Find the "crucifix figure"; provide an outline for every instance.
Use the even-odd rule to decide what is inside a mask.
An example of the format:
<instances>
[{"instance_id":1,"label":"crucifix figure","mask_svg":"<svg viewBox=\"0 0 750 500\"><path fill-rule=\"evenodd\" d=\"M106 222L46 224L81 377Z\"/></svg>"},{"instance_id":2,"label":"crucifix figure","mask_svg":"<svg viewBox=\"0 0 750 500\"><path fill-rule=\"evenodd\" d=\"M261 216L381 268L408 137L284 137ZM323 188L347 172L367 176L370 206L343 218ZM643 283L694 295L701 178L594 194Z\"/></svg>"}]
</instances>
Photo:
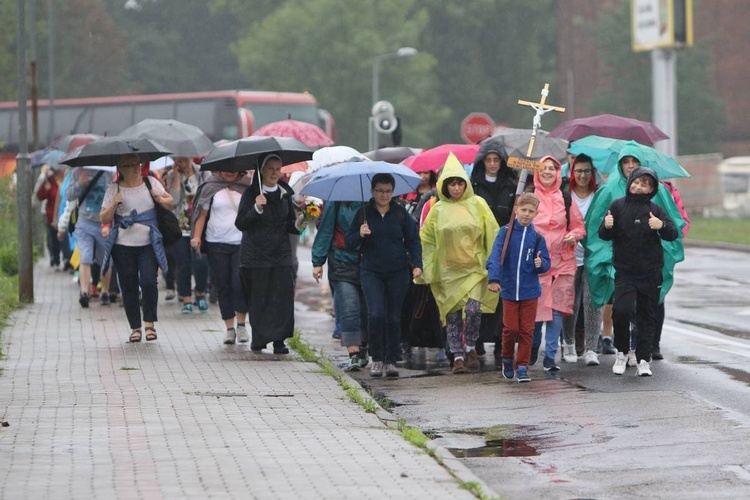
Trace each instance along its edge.
<instances>
[{"instance_id":1,"label":"crucifix figure","mask_svg":"<svg viewBox=\"0 0 750 500\"><path fill-rule=\"evenodd\" d=\"M526 155L526 158L509 158L508 162L508 166L512 168L520 168L521 172L516 192L516 197L524 192L526 185L529 170L537 170L541 164L531 159L536 138L537 132L541 125L541 119L544 114L550 111L564 112L565 108L546 104L546 99L549 93L549 84L545 83L544 87L541 92L541 100L537 103L523 100L519 100L517 104L529 106L536 111L533 121L532 133ZM500 261L501 265L504 261L513 226L515 219L515 209L511 214L501 253Z\"/></svg>"}]
</instances>

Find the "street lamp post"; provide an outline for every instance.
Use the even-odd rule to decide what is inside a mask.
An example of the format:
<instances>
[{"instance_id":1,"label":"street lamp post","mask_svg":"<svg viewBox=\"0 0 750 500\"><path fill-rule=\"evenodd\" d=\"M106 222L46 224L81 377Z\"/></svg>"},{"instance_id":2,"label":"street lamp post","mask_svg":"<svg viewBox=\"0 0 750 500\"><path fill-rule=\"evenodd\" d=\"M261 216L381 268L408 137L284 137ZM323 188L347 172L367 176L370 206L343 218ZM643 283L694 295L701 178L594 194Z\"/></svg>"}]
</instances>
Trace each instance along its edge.
<instances>
[{"instance_id":1,"label":"street lamp post","mask_svg":"<svg viewBox=\"0 0 750 500\"><path fill-rule=\"evenodd\" d=\"M386 60L413 56L419 53L416 48L408 47L401 47L396 52L380 55L374 58L372 74L372 106L379 101L379 78L381 63ZM369 118L369 150L374 150L377 146L377 136L378 132L375 129L372 117Z\"/></svg>"}]
</instances>

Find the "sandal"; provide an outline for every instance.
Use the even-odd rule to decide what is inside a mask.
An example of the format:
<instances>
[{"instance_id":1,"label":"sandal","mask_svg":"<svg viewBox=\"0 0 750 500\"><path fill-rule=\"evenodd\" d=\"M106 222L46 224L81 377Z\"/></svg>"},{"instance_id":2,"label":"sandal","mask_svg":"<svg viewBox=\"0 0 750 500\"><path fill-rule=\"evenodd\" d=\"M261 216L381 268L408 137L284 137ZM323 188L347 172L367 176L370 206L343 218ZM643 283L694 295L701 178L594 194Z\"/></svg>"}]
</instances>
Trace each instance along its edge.
<instances>
[{"instance_id":1,"label":"sandal","mask_svg":"<svg viewBox=\"0 0 750 500\"><path fill-rule=\"evenodd\" d=\"M129 342L134 343L141 342L142 336L142 330L139 328L135 329L134 328L129 338Z\"/></svg>"},{"instance_id":2,"label":"sandal","mask_svg":"<svg viewBox=\"0 0 750 500\"><path fill-rule=\"evenodd\" d=\"M156 331L154 327L148 327L148 325L145 329L147 333L146 334L146 341L150 341L157 340L157 336Z\"/></svg>"}]
</instances>

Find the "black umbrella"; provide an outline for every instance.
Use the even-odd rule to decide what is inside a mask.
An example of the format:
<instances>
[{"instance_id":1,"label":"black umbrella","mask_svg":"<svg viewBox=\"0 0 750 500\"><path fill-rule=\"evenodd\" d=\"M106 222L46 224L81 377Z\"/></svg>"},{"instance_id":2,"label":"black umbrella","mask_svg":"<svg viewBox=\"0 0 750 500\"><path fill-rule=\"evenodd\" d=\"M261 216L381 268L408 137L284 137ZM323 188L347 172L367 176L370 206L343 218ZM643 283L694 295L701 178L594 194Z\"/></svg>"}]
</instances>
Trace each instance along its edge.
<instances>
[{"instance_id":1,"label":"black umbrella","mask_svg":"<svg viewBox=\"0 0 750 500\"><path fill-rule=\"evenodd\" d=\"M80 146L63 156L58 162L74 167L95 166L115 166L120 157L130 154L137 154L141 161L150 161L172 153L166 147L157 142L147 139L137 139L118 136L109 136Z\"/></svg>"},{"instance_id":2,"label":"black umbrella","mask_svg":"<svg viewBox=\"0 0 750 500\"><path fill-rule=\"evenodd\" d=\"M393 147L386 147L366 152L363 155L375 161L383 161L391 163L399 163L407 158L420 153L423 149L419 148L414 148L402 146L397 146Z\"/></svg>"},{"instance_id":3,"label":"black umbrella","mask_svg":"<svg viewBox=\"0 0 750 500\"><path fill-rule=\"evenodd\" d=\"M145 119L122 131L119 136L123 137L144 138L153 140L163 145L176 156L190 157L195 158L204 156L214 148L214 144L199 127L171 119Z\"/></svg>"},{"instance_id":4,"label":"black umbrella","mask_svg":"<svg viewBox=\"0 0 750 500\"><path fill-rule=\"evenodd\" d=\"M295 138L252 136L217 146L207 155L201 163L201 170L224 171L244 171L257 168L260 158L270 153L277 154L284 165L312 159L313 150Z\"/></svg>"}]
</instances>

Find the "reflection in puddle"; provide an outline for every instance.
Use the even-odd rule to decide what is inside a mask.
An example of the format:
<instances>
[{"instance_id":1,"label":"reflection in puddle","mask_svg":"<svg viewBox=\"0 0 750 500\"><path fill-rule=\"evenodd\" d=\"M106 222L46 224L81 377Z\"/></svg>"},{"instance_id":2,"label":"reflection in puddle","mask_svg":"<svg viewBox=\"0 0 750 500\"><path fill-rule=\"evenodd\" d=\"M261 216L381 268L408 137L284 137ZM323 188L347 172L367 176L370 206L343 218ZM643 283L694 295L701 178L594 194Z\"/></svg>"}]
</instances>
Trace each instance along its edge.
<instances>
[{"instance_id":1,"label":"reflection in puddle","mask_svg":"<svg viewBox=\"0 0 750 500\"><path fill-rule=\"evenodd\" d=\"M485 446L467 449L455 448L447 448L456 458L474 458L497 457L519 457L538 456L539 454L536 448L532 446L525 440L513 439L499 439L487 441Z\"/></svg>"},{"instance_id":2,"label":"reflection in puddle","mask_svg":"<svg viewBox=\"0 0 750 500\"><path fill-rule=\"evenodd\" d=\"M678 363L687 364L718 364L718 362L711 361L705 360L701 358L693 356L680 356L676 359Z\"/></svg>"},{"instance_id":3,"label":"reflection in puddle","mask_svg":"<svg viewBox=\"0 0 750 500\"><path fill-rule=\"evenodd\" d=\"M728 374L735 380L746 384L750 386L750 373L739 369L731 368L724 366L718 367L718 369Z\"/></svg>"}]
</instances>

